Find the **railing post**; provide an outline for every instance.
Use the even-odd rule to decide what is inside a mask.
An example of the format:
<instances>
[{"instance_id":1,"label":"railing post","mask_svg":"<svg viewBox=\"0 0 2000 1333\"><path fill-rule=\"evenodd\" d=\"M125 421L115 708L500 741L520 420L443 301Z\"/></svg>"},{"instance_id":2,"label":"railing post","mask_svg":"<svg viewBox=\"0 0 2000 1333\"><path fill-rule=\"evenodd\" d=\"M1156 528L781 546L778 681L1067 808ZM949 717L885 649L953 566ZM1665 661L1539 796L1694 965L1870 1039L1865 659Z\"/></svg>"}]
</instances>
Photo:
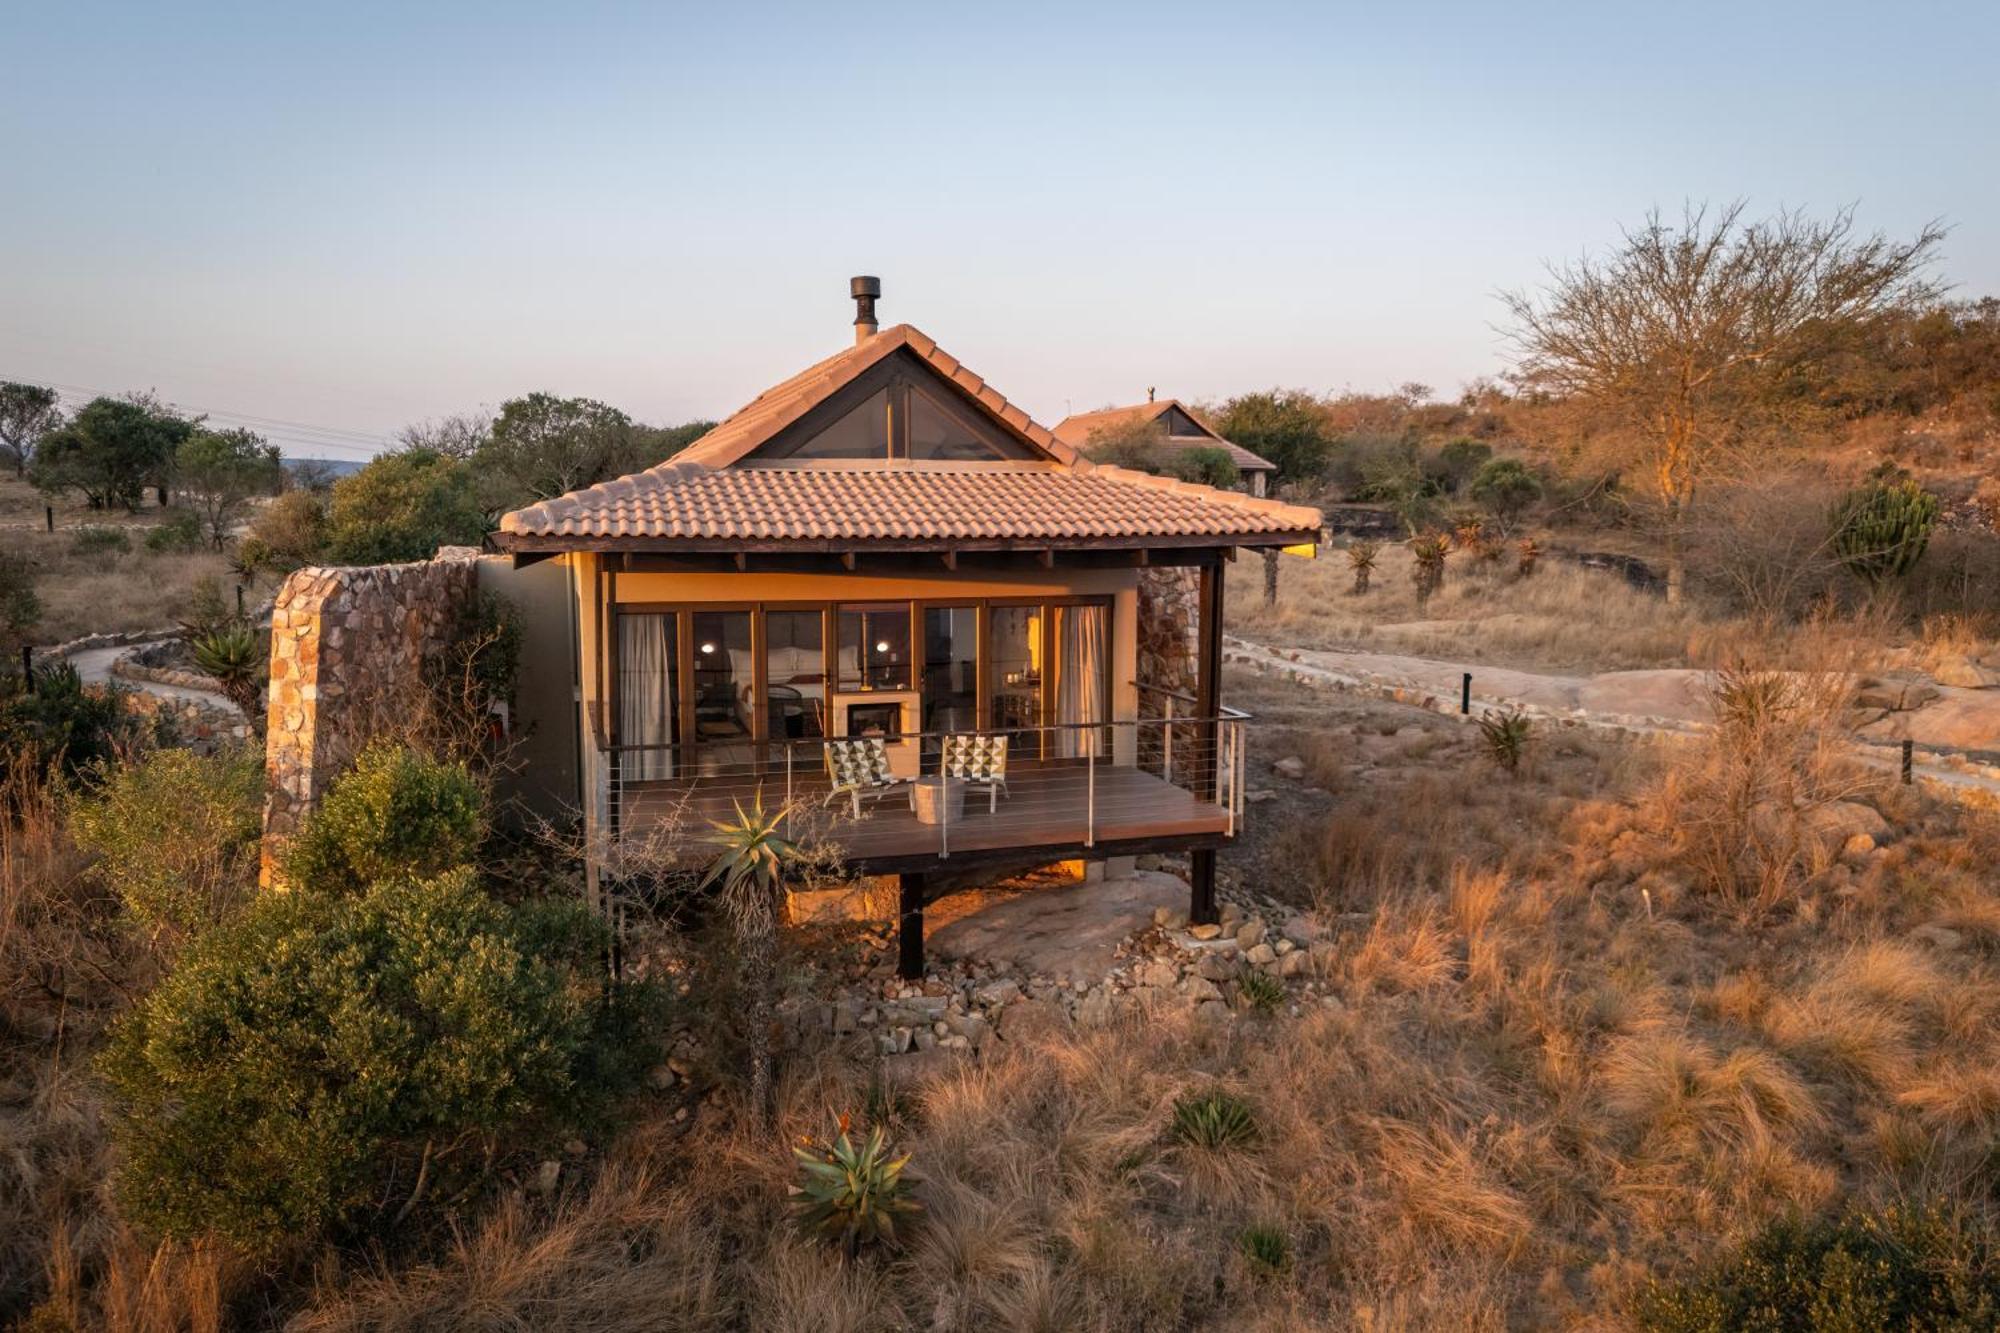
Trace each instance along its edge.
<instances>
[{"instance_id":1,"label":"railing post","mask_svg":"<svg viewBox=\"0 0 2000 1333\"><path fill-rule=\"evenodd\" d=\"M1095 749L1094 736L1087 750L1087 798L1085 847L1095 847Z\"/></svg>"},{"instance_id":2,"label":"railing post","mask_svg":"<svg viewBox=\"0 0 2000 1333\"><path fill-rule=\"evenodd\" d=\"M951 805L949 784L952 780L945 770L945 766L940 755L939 772L939 833L940 845L939 856L941 860L949 857L949 825ZM918 779L922 780L920 753L918 768ZM921 752L921 740L917 743Z\"/></svg>"},{"instance_id":3,"label":"railing post","mask_svg":"<svg viewBox=\"0 0 2000 1333\"><path fill-rule=\"evenodd\" d=\"M793 761L793 745L788 739L784 743L785 763L785 791L786 825L789 834L793 824L794 788Z\"/></svg>"},{"instance_id":4,"label":"railing post","mask_svg":"<svg viewBox=\"0 0 2000 1333\"><path fill-rule=\"evenodd\" d=\"M1170 693L1164 696L1163 737L1163 779L1171 785L1173 777L1173 744L1174 698Z\"/></svg>"}]
</instances>

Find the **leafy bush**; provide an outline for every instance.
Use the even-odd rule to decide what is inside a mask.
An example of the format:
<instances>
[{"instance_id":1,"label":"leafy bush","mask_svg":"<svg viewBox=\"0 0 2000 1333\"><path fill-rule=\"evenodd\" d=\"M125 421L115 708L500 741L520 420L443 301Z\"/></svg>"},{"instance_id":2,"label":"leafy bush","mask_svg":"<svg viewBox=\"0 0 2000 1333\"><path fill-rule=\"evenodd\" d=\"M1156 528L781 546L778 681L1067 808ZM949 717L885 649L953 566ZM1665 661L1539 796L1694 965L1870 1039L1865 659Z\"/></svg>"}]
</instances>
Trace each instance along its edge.
<instances>
[{"instance_id":1,"label":"leafy bush","mask_svg":"<svg viewBox=\"0 0 2000 1333\"><path fill-rule=\"evenodd\" d=\"M1489 444L1469 438L1460 438L1449 441L1440 448L1431 467L1426 469L1446 491L1457 493L1492 459L1493 451Z\"/></svg>"},{"instance_id":2,"label":"leafy bush","mask_svg":"<svg viewBox=\"0 0 2000 1333\"><path fill-rule=\"evenodd\" d=\"M29 755L43 772L56 768L71 776L87 780L93 770L123 747L142 741L147 728L125 711L122 691L112 686L87 690L73 666L66 664L37 671L34 692L20 692L0 703L0 758L10 762Z\"/></svg>"},{"instance_id":3,"label":"leafy bush","mask_svg":"<svg viewBox=\"0 0 2000 1333\"><path fill-rule=\"evenodd\" d=\"M477 1186L483 1161L536 1135L565 1133L601 1108L632 1061L612 1057L625 1042L615 1000L605 997L599 964L603 929L580 904L545 902L511 908L484 895L466 869L435 880L384 883L358 895L265 894L234 920L196 939L162 983L114 1028L101 1064L123 1111L114 1132L123 1155L117 1183L131 1217L172 1237L220 1236L256 1254L373 1223L392 1225L425 1201Z\"/></svg>"},{"instance_id":4,"label":"leafy bush","mask_svg":"<svg viewBox=\"0 0 2000 1333\"><path fill-rule=\"evenodd\" d=\"M1485 463L1471 481L1469 492L1472 499L1489 510L1504 528L1512 525L1528 507L1543 496L1543 488L1539 478L1518 459L1498 458Z\"/></svg>"},{"instance_id":5,"label":"leafy bush","mask_svg":"<svg viewBox=\"0 0 2000 1333\"><path fill-rule=\"evenodd\" d=\"M190 590L188 603L184 616L179 622L183 640L190 642L230 626L236 619L230 600L224 593L221 581L212 575L203 575L195 581Z\"/></svg>"},{"instance_id":6,"label":"leafy bush","mask_svg":"<svg viewBox=\"0 0 2000 1333\"><path fill-rule=\"evenodd\" d=\"M188 510L180 509L174 511L149 531L146 538L147 549L156 553L187 552L201 549L206 545L199 516Z\"/></svg>"},{"instance_id":7,"label":"leafy bush","mask_svg":"<svg viewBox=\"0 0 2000 1333\"><path fill-rule=\"evenodd\" d=\"M1236 486L1241 478L1239 469L1233 458L1223 449L1210 447L1198 447L1181 451L1169 460L1167 471L1179 479L1225 489Z\"/></svg>"},{"instance_id":8,"label":"leafy bush","mask_svg":"<svg viewBox=\"0 0 2000 1333\"><path fill-rule=\"evenodd\" d=\"M18 644L40 619L43 607L33 585L33 565L25 558L0 549L0 648L8 649L8 665L10 665Z\"/></svg>"},{"instance_id":9,"label":"leafy bush","mask_svg":"<svg viewBox=\"0 0 2000 1333\"><path fill-rule=\"evenodd\" d=\"M1767 1227L1740 1249L1691 1281L1652 1285L1638 1301L1638 1325L1655 1333L1827 1333L1874 1329L1922 1329L1948 1333L2000 1327L2000 1261L1991 1232L1965 1215L1939 1208L1894 1208L1880 1214L1853 1212L1833 1221L1783 1220Z\"/></svg>"},{"instance_id":10,"label":"leafy bush","mask_svg":"<svg viewBox=\"0 0 2000 1333\"><path fill-rule=\"evenodd\" d=\"M293 489L285 492L260 508L250 523L249 541L257 542L262 565L281 575L322 559L326 543L326 505L321 496L308 489Z\"/></svg>"},{"instance_id":11,"label":"leafy bush","mask_svg":"<svg viewBox=\"0 0 2000 1333\"><path fill-rule=\"evenodd\" d=\"M101 526L86 526L74 530L71 541L72 551L78 555L91 555L114 551L121 553L130 552L131 546L127 533L120 528Z\"/></svg>"},{"instance_id":12,"label":"leafy bush","mask_svg":"<svg viewBox=\"0 0 2000 1333\"><path fill-rule=\"evenodd\" d=\"M471 863L485 831L484 797L479 785L464 765L437 761L406 748L380 743L365 749L352 769L334 781L321 805L288 850L284 863L285 879L295 889L319 894L348 895L378 880L432 877Z\"/></svg>"},{"instance_id":13,"label":"leafy bush","mask_svg":"<svg viewBox=\"0 0 2000 1333\"><path fill-rule=\"evenodd\" d=\"M464 465L426 449L410 449L378 457L358 472L335 482L326 528L326 559L337 564L367 564L430 559L441 545L479 544L487 527L475 494L473 473Z\"/></svg>"},{"instance_id":14,"label":"leafy bush","mask_svg":"<svg viewBox=\"0 0 2000 1333\"><path fill-rule=\"evenodd\" d=\"M1216 1150L1245 1147L1257 1141L1258 1131L1253 1112L1242 1099L1221 1089L1209 1090L1177 1099L1172 1112L1171 1133L1178 1142L1194 1147Z\"/></svg>"},{"instance_id":15,"label":"leafy bush","mask_svg":"<svg viewBox=\"0 0 2000 1333\"><path fill-rule=\"evenodd\" d=\"M151 933L190 936L225 918L255 883L262 793L262 766L258 755L247 748L206 757L184 749L161 749L132 764L110 766L96 794L75 800L70 812L70 833L79 847L95 856L97 876L118 895L139 924Z\"/></svg>"},{"instance_id":16,"label":"leafy bush","mask_svg":"<svg viewBox=\"0 0 2000 1333\"><path fill-rule=\"evenodd\" d=\"M825 1239L838 1242L850 1256L864 1243L897 1244L896 1220L919 1210L919 1205L909 1198L903 1173L910 1157L891 1158L884 1129L878 1123L858 1145L852 1138L843 1115L830 1142L793 1148L799 1171L799 1182L788 1190L798 1224Z\"/></svg>"}]
</instances>

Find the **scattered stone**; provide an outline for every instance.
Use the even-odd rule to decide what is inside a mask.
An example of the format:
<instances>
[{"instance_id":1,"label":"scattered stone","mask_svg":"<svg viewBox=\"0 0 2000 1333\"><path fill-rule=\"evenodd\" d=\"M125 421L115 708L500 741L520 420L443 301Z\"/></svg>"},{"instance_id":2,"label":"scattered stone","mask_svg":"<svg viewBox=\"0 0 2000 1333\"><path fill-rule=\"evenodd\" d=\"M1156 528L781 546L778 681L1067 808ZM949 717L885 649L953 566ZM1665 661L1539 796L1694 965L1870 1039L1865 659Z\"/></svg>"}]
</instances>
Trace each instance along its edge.
<instances>
[{"instance_id":1,"label":"scattered stone","mask_svg":"<svg viewBox=\"0 0 2000 1333\"><path fill-rule=\"evenodd\" d=\"M1930 945L1942 952L1953 952L1963 946L1963 937L1959 931L1934 923L1929 923L1910 931L1911 938Z\"/></svg>"},{"instance_id":2,"label":"scattered stone","mask_svg":"<svg viewBox=\"0 0 2000 1333\"><path fill-rule=\"evenodd\" d=\"M1245 952L1245 959L1252 965L1261 967L1272 963L1276 961L1277 956L1272 947L1266 944L1260 943Z\"/></svg>"},{"instance_id":3,"label":"scattered stone","mask_svg":"<svg viewBox=\"0 0 2000 1333\"><path fill-rule=\"evenodd\" d=\"M1277 961L1277 974L1285 979L1308 974L1311 966L1310 955L1304 951L1295 950L1279 957Z\"/></svg>"},{"instance_id":4,"label":"scattered stone","mask_svg":"<svg viewBox=\"0 0 2000 1333\"><path fill-rule=\"evenodd\" d=\"M1198 941L1206 941L1215 939L1221 932L1220 924L1210 923L1198 923L1189 928L1189 936Z\"/></svg>"},{"instance_id":5,"label":"scattered stone","mask_svg":"<svg viewBox=\"0 0 2000 1333\"><path fill-rule=\"evenodd\" d=\"M1003 978L983 985L974 992L974 997L979 1004L990 1007L998 1007L1003 1006L1020 997L1022 991L1019 983L1010 978Z\"/></svg>"},{"instance_id":6,"label":"scattered stone","mask_svg":"<svg viewBox=\"0 0 2000 1333\"><path fill-rule=\"evenodd\" d=\"M1317 926L1313 921L1301 914L1287 919L1281 928L1281 932L1284 938L1299 947L1304 948L1313 944L1318 936Z\"/></svg>"},{"instance_id":7,"label":"scattered stone","mask_svg":"<svg viewBox=\"0 0 2000 1333\"><path fill-rule=\"evenodd\" d=\"M912 1038L912 1047L918 1051L929 1051L935 1049L939 1043L939 1036L930 1028L921 1028L914 1031Z\"/></svg>"},{"instance_id":8,"label":"scattered stone","mask_svg":"<svg viewBox=\"0 0 2000 1333\"><path fill-rule=\"evenodd\" d=\"M1245 790L1244 799L1247 804L1254 805L1266 803L1277 799L1279 793L1273 789L1265 788L1253 788Z\"/></svg>"},{"instance_id":9,"label":"scattered stone","mask_svg":"<svg viewBox=\"0 0 2000 1333\"><path fill-rule=\"evenodd\" d=\"M1231 954L1223 952L1213 952L1204 955L1196 964L1196 972L1200 977L1212 982L1221 982L1234 980L1239 973L1239 964Z\"/></svg>"},{"instance_id":10,"label":"scattered stone","mask_svg":"<svg viewBox=\"0 0 2000 1333\"><path fill-rule=\"evenodd\" d=\"M1143 965L1136 974L1137 984L1165 988L1171 988L1178 978L1178 971L1173 964L1164 959L1156 958Z\"/></svg>"},{"instance_id":11,"label":"scattered stone","mask_svg":"<svg viewBox=\"0 0 2000 1333\"><path fill-rule=\"evenodd\" d=\"M1306 767L1304 760L1297 756L1285 756L1273 762L1272 769L1277 775L1290 780L1297 780L1305 777Z\"/></svg>"},{"instance_id":12,"label":"scattered stone","mask_svg":"<svg viewBox=\"0 0 2000 1333\"><path fill-rule=\"evenodd\" d=\"M587 1145L580 1139L573 1138L566 1141L564 1148L566 1155L573 1157L581 1156L587 1152Z\"/></svg>"},{"instance_id":13,"label":"scattered stone","mask_svg":"<svg viewBox=\"0 0 2000 1333\"><path fill-rule=\"evenodd\" d=\"M1097 986L1088 991L1078 1003L1076 1013L1077 1022L1082 1026L1088 1028L1102 1027L1109 1023L1112 1015L1112 1002L1109 990L1103 986Z\"/></svg>"},{"instance_id":14,"label":"scattered stone","mask_svg":"<svg viewBox=\"0 0 2000 1333\"><path fill-rule=\"evenodd\" d=\"M1200 975L1190 975L1181 982L1182 993L1194 1000L1201 1001L1220 999L1223 994L1214 982Z\"/></svg>"},{"instance_id":15,"label":"scattered stone","mask_svg":"<svg viewBox=\"0 0 2000 1333\"><path fill-rule=\"evenodd\" d=\"M1241 925L1234 934L1239 948L1248 951L1262 943L1265 930L1265 925L1261 919L1253 917Z\"/></svg>"},{"instance_id":16,"label":"scattered stone","mask_svg":"<svg viewBox=\"0 0 2000 1333\"><path fill-rule=\"evenodd\" d=\"M1876 850L1876 841L1869 833L1858 832L1849 836L1842 845L1840 856L1843 861L1852 862L1863 861Z\"/></svg>"},{"instance_id":17,"label":"scattered stone","mask_svg":"<svg viewBox=\"0 0 2000 1333\"><path fill-rule=\"evenodd\" d=\"M676 1076L673 1070L667 1064L661 1064L653 1067L648 1071L647 1079L650 1086L656 1090L663 1091L670 1089L675 1084Z\"/></svg>"},{"instance_id":18,"label":"scattered stone","mask_svg":"<svg viewBox=\"0 0 2000 1333\"><path fill-rule=\"evenodd\" d=\"M533 1187L541 1194L548 1195L553 1194L559 1182L562 1169L561 1163L553 1159L545 1159L539 1163Z\"/></svg>"},{"instance_id":19,"label":"scattered stone","mask_svg":"<svg viewBox=\"0 0 2000 1333\"><path fill-rule=\"evenodd\" d=\"M1227 1022L1231 1016L1231 1012L1227 1004L1218 998L1201 1002L1196 1009L1196 1017L1204 1022L1215 1023Z\"/></svg>"}]
</instances>

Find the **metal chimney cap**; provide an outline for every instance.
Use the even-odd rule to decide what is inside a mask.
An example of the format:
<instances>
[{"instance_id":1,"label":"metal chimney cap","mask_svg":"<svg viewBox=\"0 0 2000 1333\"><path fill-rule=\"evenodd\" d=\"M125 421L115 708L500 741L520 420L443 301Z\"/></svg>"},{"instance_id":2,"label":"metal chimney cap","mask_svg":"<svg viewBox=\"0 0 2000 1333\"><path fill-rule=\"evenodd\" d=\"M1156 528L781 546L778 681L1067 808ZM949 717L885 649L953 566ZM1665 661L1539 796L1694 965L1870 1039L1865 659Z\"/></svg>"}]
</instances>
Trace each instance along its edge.
<instances>
[{"instance_id":1,"label":"metal chimney cap","mask_svg":"<svg viewBox=\"0 0 2000 1333\"><path fill-rule=\"evenodd\" d=\"M881 294L881 280L874 276L854 276L850 282L851 296L856 299L867 298L879 298Z\"/></svg>"}]
</instances>

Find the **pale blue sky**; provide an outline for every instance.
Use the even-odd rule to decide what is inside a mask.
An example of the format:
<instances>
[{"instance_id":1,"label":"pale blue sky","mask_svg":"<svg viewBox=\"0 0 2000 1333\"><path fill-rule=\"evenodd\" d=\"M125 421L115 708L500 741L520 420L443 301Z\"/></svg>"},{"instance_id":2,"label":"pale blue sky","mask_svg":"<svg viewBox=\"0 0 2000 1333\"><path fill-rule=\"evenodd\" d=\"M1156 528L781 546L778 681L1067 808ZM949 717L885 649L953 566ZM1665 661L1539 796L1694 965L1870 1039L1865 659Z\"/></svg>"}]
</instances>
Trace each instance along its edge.
<instances>
[{"instance_id":1,"label":"pale blue sky","mask_svg":"<svg viewBox=\"0 0 2000 1333\"><path fill-rule=\"evenodd\" d=\"M1493 291L1535 280L1542 260L1604 245L1650 206L1747 195L1754 210L1857 204L1864 224L1904 233L1939 215L1953 224L1943 273L1969 295L2000 292L1999 4L1001 5L133 4L0 0L0 373L93 388L150 387L181 403L371 432L537 388L600 397L651 421L720 414L850 338L849 274L881 275L884 322L914 322L1045 421L1145 392L1204 397L1277 384L1327 390L1419 379L1448 390L1501 366Z\"/></svg>"}]
</instances>

